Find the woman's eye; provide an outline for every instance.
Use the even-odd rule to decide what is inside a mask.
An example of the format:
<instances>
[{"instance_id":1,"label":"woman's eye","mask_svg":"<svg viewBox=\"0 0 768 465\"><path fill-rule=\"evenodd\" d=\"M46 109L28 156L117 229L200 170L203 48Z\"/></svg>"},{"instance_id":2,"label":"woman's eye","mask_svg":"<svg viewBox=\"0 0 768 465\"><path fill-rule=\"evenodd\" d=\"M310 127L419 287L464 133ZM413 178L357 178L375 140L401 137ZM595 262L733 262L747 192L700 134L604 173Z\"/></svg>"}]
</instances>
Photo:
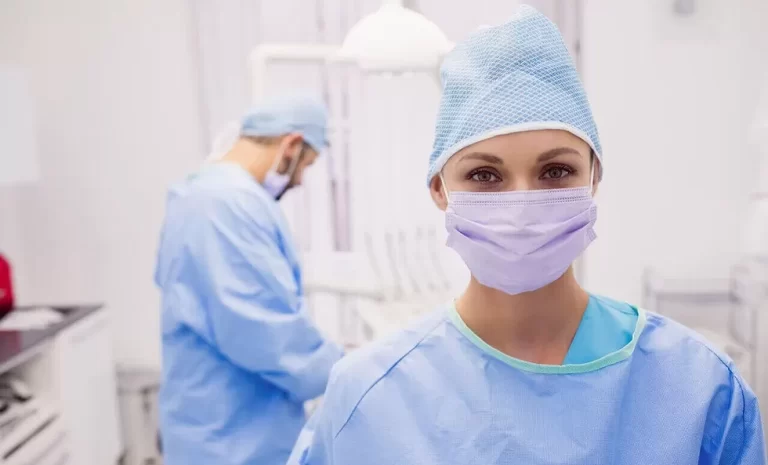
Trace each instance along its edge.
<instances>
[{"instance_id":1,"label":"woman's eye","mask_svg":"<svg viewBox=\"0 0 768 465\"><path fill-rule=\"evenodd\" d=\"M500 180L498 176L493 173L489 171L479 171L471 174L471 179L476 182L485 183L496 182Z\"/></svg>"},{"instance_id":2,"label":"woman's eye","mask_svg":"<svg viewBox=\"0 0 768 465\"><path fill-rule=\"evenodd\" d=\"M565 167L553 167L546 170L544 174L543 178L548 179L560 179L569 175L573 172Z\"/></svg>"}]
</instances>

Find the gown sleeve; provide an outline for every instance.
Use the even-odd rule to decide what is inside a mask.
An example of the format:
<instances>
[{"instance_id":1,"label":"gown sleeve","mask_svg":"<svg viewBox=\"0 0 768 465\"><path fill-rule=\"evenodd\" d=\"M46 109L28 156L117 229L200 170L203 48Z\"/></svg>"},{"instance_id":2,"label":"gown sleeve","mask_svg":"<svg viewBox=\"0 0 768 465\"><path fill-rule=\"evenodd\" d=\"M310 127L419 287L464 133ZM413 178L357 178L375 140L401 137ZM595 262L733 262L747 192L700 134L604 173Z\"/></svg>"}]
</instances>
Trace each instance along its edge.
<instances>
[{"instance_id":1,"label":"gown sleeve","mask_svg":"<svg viewBox=\"0 0 768 465\"><path fill-rule=\"evenodd\" d=\"M711 423L717 426L718 433L713 437L705 438L699 463L710 465L765 465L768 461L766 457L766 446L760 411L756 396L743 380L737 374L732 374L730 389L724 390L716 395L710 411L712 415Z\"/></svg>"}]
</instances>

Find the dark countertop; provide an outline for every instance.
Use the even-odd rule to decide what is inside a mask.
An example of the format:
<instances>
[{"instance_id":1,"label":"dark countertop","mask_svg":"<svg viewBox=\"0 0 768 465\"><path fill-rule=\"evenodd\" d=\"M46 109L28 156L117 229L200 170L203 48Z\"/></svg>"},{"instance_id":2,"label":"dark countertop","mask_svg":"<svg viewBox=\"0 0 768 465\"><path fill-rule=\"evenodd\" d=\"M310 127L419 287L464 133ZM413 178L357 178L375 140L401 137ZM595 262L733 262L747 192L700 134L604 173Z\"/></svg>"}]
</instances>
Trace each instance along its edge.
<instances>
[{"instance_id":1,"label":"dark countertop","mask_svg":"<svg viewBox=\"0 0 768 465\"><path fill-rule=\"evenodd\" d=\"M14 312L43 307L50 308L64 315L64 321L40 330L26 330L22 331L0 330L0 375L20 365L34 356L43 345L64 329L72 325L102 308L101 304L95 305L53 306L47 305L23 307L17 307Z\"/></svg>"}]
</instances>

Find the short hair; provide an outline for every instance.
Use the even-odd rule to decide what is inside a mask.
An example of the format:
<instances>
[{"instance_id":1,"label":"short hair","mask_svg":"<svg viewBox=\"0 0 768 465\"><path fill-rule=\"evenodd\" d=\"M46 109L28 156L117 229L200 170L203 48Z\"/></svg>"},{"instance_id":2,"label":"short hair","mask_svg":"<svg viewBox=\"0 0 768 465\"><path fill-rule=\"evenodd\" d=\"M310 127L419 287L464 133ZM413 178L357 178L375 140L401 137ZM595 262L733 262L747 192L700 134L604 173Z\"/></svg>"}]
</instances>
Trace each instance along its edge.
<instances>
[{"instance_id":1,"label":"short hair","mask_svg":"<svg viewBox=\"0 0 768 465\"><path fill-rule=\"evenodd\" d=\"M252 136L242 135L241 137L259 145L271 145L279 143L285 135L273 136ZM312 149L306 141L302 140L302 147L299 155L300 160L305 154L307 150Z\"/></svg>"},{"instance_id":2,"label":"short hair","mask_svg":"<svg viewBox=\"0 0 768 465\"><path fill-rule=\"evenodd\" d=\"M277 144L285 135L273 136L252 136L242 135L241 137L259 145L270 145Z\"/></svg>"}]
</instances>

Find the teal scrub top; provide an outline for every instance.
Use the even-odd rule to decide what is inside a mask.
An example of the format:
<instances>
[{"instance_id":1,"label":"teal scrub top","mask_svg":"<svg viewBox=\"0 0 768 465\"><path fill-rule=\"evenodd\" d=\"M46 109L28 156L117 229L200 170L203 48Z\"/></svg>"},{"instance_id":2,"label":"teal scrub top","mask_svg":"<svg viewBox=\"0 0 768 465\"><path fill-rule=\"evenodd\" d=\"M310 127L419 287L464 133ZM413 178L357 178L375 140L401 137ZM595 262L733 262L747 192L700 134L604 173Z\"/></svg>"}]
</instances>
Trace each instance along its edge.
<instances>
[{"instance_id":1,"label":"teal scrub top","mask_svg":"<svg viewBox=\"0 0 768 465\"><path fill-rule=\"evenodd\" d=\"M632 339L637 323L638 313L629 304L604 297L594 295L590 295L589 301L581 322L572 342L563 364L572 365L589 363L619 350L627 345Z\"/></svg>"}]
</instances>

